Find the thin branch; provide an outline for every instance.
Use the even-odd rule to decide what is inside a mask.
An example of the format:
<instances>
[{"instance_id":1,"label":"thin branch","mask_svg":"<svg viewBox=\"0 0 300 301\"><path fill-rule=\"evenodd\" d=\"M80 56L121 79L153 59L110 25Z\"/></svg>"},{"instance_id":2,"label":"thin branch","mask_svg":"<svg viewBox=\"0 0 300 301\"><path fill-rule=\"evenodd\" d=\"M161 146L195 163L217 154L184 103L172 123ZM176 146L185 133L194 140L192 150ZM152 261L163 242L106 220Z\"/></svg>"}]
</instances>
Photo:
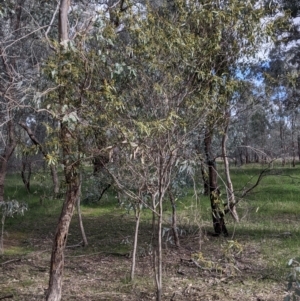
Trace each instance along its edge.
<instances>
[{"instance_id":1,"label":"thin branch","mask_svg":"<svg viewBox=\"0 0 300 301\"><path fill-rule=\"evenodd\" d=\"M263 177L267 175L265 174L270 171L270 168L269 167L267 168L262 171L261 172L259 175L259 176L255 184L243 192L241 198L243 198L245 196L251 191L258 186Z\"/></svg>"},{"instance_id":2,"label":"thin branch","mask_svg":"<svg viewBox=\"0 0 300 301\"><path fill-rule=\"evenodd\" d=\"M14 262L18 262L22 260L20 259L11 259L13 260L9 260L5 262L1 263L1 266L3 266L7 264L13 263Z\"/></svg>"},{"instance_id":3,"label":"thin branch","mask_svg":"<svg viewBox=\"0 0 300 301\"><path fill-rule=\"evenodd\" d=\"M141 198L130 190L125 187L125 186L121 184L116 176L112 173L111 172L108 168L104 167L109 174L111 175L114 180L114 181L118 188L122 190L128 197L135 201L143 204L146 208L151 210L151 211L157 215L159 215L158 212L157 212L153 209L146 203L144 202L142 198Z\"/></svg>"},{"instance_id":4,"label":"thin branch","mask_svg":"<svg viewBox=\"0 0 300 301\"><path fill-rule=\"evenodd\" d=\"M44 156L45 157L47 157L47 154L43 148L41 144L35 136L31 130L25 123L21 122L19 124L27 133L31 140L34 144L34 145L38 146L40 150Z\"/></svg>"},{"instance_id":5,"label":"thin branch","mask_svg":"<svg viewBox=\"0 0 300 301\"><path fill-rule=\"evenodd\" d=\"M47 27L49 25L44 25L46 26L43 26L23 36L18 39L13 41L11 44L7 45L4 49L5 50L13 45L18 42L24 39L38 31L42 30L42 29Z\"/></svg>"},{"instance_id":6,"label":"thin branch","mask_svg":"<svg viewBox=\"0 0 300 301\"><path fill-rule=\"evenodd\" d=\"M267 172L271 171L270 170L270 166L268 166L268 167L261 171L258 177L256 182L249 188L243 191L242 195L239 198L239 200L235 200L237 201L233 204L232 203L232 207L236 206L244 197L260 184L261 180L266 176ZM225 210L225 213L228 213L230 209L226 209L228 210ZM268 164L270 165L274 160L273 160Z\"/></svg>"},{"instance_id":7,"label":"thin branch","mask_svg":"<svg viewBox=\"0 0 300 301\"><path fill-rule=\"evenodd\" d=\"M49 34L50 28L51 28L54 21L58 12L60 3L59 2L58 0L57 6L55 12L54 12L51 20L45 33L45 37L48 43L50 48L55 51L57 50L52 46L52 45L48 37L48 32Z\"/></svg>"}]
</instances>

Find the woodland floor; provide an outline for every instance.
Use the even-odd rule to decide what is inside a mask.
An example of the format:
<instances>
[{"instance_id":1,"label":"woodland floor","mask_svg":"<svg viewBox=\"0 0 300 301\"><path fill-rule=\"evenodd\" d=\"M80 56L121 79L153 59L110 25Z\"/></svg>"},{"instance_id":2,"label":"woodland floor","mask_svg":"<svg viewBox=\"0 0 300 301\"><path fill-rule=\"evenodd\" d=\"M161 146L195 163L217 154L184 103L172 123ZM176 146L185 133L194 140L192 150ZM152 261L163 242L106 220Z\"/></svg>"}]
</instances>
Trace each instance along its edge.
<instances>
[{"instance_id":1,"label":"woodland floor","mask_svg":"<svg viewBox=\"0 0 300 301\"><path fill-rule=\"evenodd\" d=\"M272 262L272 252L267 254L261 250L268 243L271 247L290 239L290 233L288 236L266 232L260 240L251 240L251 233L241 232L236 228L234 240L240 243L229 249L231 238L215 237L208 234L211 226L208 222L202 225L201 238L196 230L191 229L181 237L181 248L176 248L168 243L164 243L164 287L163 300L199 300L208 301L212 300L271 301L282 301L286 295L286 283L280 266L276 262ZM130 252L132 229L134 225L134 219L132 215L124 215L114 213L99 217L90 216L84 219L85 226L90 245L85 248L72 246L78 243L80 238L76 216L74 216L70 234L68 240L69 247L66 252L62 301L79 300L91 301L110 300L155 300L155 288L152 267L152 256L147 251L150 234L150 227L148 223L141 223L139 255L137 265L135 282L129 281L131 259ZM18 222L7 226L7 235L5 239L5 250L11 250L0 257L0 300L26 301L39 300L44 300L48 282L51 247L56 221L54 217L49 215L48 219L29 221L17 216ZM243 250L239 253L239 244Z\"/></svg>"}]
</instances>

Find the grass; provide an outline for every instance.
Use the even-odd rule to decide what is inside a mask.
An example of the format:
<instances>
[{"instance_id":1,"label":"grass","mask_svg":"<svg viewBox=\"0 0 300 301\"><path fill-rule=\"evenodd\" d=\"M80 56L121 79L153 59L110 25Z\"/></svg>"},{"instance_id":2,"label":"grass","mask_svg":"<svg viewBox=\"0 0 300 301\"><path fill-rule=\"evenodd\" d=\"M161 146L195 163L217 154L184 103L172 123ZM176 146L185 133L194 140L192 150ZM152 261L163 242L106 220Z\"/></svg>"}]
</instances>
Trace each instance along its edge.
<instances>
[{"instance_id":1,"label":"grass","mask_svg":"<svg viewBox=\"0 0 300 301\"><path fill-rule=\"evenodd\" d=\"M235 225L228 216L227 223L231 237L227 238L222 237L214 238L207 234L212 231L212 227L209 198L201 195L197 203L193 197L193 190L189 190L177 200L178 221L181 232L181 248L177 250L165 241L164 283L166 300L170 300L173 294L177 295L179 300L233 300L237 299L250 300L261 293L261 300L283 300L287 260L299 256L300 238L300 208L299 204L300 186L300 167L292 168L275 167L262 181L259 186L248 195L239 203L238 212L241 218L241 222ZM82 209L85 228L89 243L87 248L67 248L66 253L66 262L63 300L147 300L153 297L154 288L151 258L147 253L151 239L151 214L145 211L142 216L139 239L139 249L140 255L137 268L137 276L134 282L129 282L130 260L126 255L131 252L135 220L133 214L118 206L112 190L98 203L83 204ZM48 269L52 243L63 200L47 198L52 187L49 178L40 174L32 181L32 195L26 192L18 174L7 175L5 190L6 199L15 199L28 203L29 210L22 216L6 219L5 252L0 258L3 274L0 278L0 299L3 292L12 292L17 300L42 300L48 279ZM262 167L258 165L231 168L232 179L238 196L244 187L249 187L254 184ZM194 266L183 265L182 259L188 260L192 254L200 252L206 260L222 266L221 272L215 275L213 271L201 270ZM75 212L68 239L68 245L76 245L80 240L77 216ZM244 251L239 255L232 253L227 261L225 251L231 239L240 244ZM168 227L171 208L167 201L164 205L164 226ZM219 165L219 173L222 174L222 166ZM220 180L221 191L225 191ZM199 238L199 227L202 234ZM217 292L212 288L219 288Z\"/></svg>"}]
</instances>

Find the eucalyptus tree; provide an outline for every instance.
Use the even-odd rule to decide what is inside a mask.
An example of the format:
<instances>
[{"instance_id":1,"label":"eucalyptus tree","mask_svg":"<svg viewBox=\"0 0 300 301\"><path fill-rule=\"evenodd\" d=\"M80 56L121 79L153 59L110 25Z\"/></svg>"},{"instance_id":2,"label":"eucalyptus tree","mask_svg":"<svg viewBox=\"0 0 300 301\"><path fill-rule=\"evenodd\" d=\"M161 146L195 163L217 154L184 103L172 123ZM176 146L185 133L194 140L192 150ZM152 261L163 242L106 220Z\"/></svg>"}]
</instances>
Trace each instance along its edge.
<instances>
[{"instance_id":1,"label":"eucalyptus tree","mask_svg":"<svg viewBox=\"0 0 300 301\"><path fill-rule=\"evenodd\" d=\"M238 218L234 210L235 204L232 185L230 179L228 164L225 151L226 133L228 126L233 105L234 94L241 88L238 87L244 83L236 75L239 70L246 69L248 65L247 59L255 54L261 42L267 37L271 27L271 23L265 28L261 26L261 20L265 13L263 9L258 8L254 8L250 2L246 3L239 1L233 3L204 1L203 6L205 13L211 17L203 21L203 29L200 36L210 38L210 47L211 62L208 66L208 70L215 75L215 80L210 83L210 98L214 99L211 113L207 116L206 125L206 132L204 138L204 149L208 171L209 189L211 194L212 210L219 210L213 203L219 204L219 198L214 198L212 193L218 189L216 163L216 153L214 155L212 146L214 134L224 130L223 141L223 158L225 163L227 184L228 206L228 211L233 213L233 217L237 220ZM223 232L219 224L224 225L222 212L217 214L213 214L213 222L216 233ZM215 215L219 216L217 219Z\"/></svg>"},{"instance_id":2,"label":"eucalyptus tree","mask_svg":"<svg viewBox=\"0 0 300 301\"><path fill-rule=\"evenodd\" d=\"M121 53L125 55L124 64L118 64L119 74L115 79L115 88L122 87L118 94L122 102L124 109L111 133L113 138L121 137L122 141L115 150L119 163L118 168L110 170L116 184L131 197L146 206L150 206L139 195L144 192L151 195L153 216L157 218L157 247L155 251L157 268L157 299L160 300L162 289L162 268L161 234L163 213L162 203L172 180L174 167L183 157L186 147L195 137L195 132L205 137L206 153L210 174L210 191L213 195L217 189L215 159L211 151L213 134L223 123L224 112L228 112L232 95L240 85L234 73L239 59L252 54L257 46L258 32L263 36L260 21L264 11L255 8L249 3L238 1L229 4L206 1L199 3L186 3L182 1L174 1L158 7L147 6L146 17L133 16L134 22L128 30L129 42ZM215 230L218 235L222 230L224 209L222 209L218 198L211 198ZM127 187L123 181L128 173L133 180L131 185ZM130 80L121 81L128 78L125 71L136 76ZM228 211L232 210L235 204L229 204Z\"/></svg>"},{"instance_id":3,"label":"eucalyptus tree","mask_svg":"<svg viewBox=\"0 0 300 301\"><path fill-rule=\"evenodd\" d=\"M281 154L282 162L285 163L285 158L289 156L293 158L292 161L295 162L296 149L299 151L298 143L300 135L297 119L299 112L299 72L298 68L300 60L300 55L298 42L300 30L299 22L300 8L300 3L296 0L282 0L277 2L265 1L267 5L273 7L273 13L272 17L276 17L278 13L286 13L286 22L284 27L277 28L276 37L274 40L274 44L270 52L268 67L266 71L268 76L265 82L274 92L272 94L274 113L274 126L279 126L279 142L276 148ZM291 132L290 135L285 135L286 130Z\"/></svg>"},{"instance_id":4,"label":"eucalyptus tree","mask_svg":"<svg viewBox=\"0 0 300 301\"><path fill-rule=\"evenodd\" d=\"M58 31L59 37L58 42L49 40L54 54L47 59L43 66L43 73L49 84L48 90L44 94L42 106L51 114L58 124L59 141L58 146L61 151L57 153L57 160L63 164L66 187L66 192L61 214L58 223L53 244L51 259L49 285L47 296L47 300L60 300L62 293L62 284L64 264L64 250L66 245L69 228L75 205L80 195L81 184L80 173L82 161L91 159L102 155L98 147L103 147L95 137L102 136L108 129L114 125L118 111L122 109L123 105L116 95L116 90L113 84L112 75L117 66L114 60L117 54L113 41L118 37L116 27L107 16L105 11L101 8L99 12L95 12L95 3L72 3L68 1L61 0L59 4L58 25ZM106 7L105 10L119 9L118 4L113 7Z\"/></svg>"},{"instance_id":5,"label":"eucalyptus tree","mask_svg":"<svg viewBox=\"0 0 300 301\"><path fill-rule=\"evenodd\" d=\"M2 134L1 145L0 170L0 201L3 202L4 192L4 182L7 170L7 164L14 151L16 144L14 114L19 104L20 90L20 74L15 71L16 70L15 59L13 61L11 57L17 54L9 47L13 40L14 41L18 38L18 34L20 30L20 9L15 13L14 11L10 11L10 5L13 3L6 3L1 6L2 21L1 24L1 35L3 39L0 47L1 63L1 93L0 98L1 130Z\"/></svg>"},{"instance_id":6,"label":"eucalyptus tree","mask_svg":"<svg viewBox=\"0 0 300 301\"><path fill-rule=\"evenodd\" d=\"M36 121L39 119L37 110L39 110L40 98L37 87L42 84L39 78L41 60L47 56L48 48L43 41L44 34L49 26L49 23L43 21L42 16L50 15L48 9L52 5L39 6L37 2L33 0L26 1L6 1L1 4L0 11L1 15L0 30L1 40L0 44L1 66L1 93L0 97L1 113L1 121L2 141L1 150L3 153L0 159L1 176L0 177L0 198L3 199L3 183L6 173L8 160L12 155L17 143L18 124L20 122L25 123L29 115L35 116ZM5 142L5 136L8 140Z\"/></svg>"},{"instance_id":7,"label":"eucalyptus tree","mask_svg":"<svg viewBox=\"0 0 300 301\"><path fill-rule=\"evenodd\" d=\"M152 209L156 235L154 258L158 300L162 299L162 266L163 260L162 243L163 203L175 173L174 168L184 157L187 147L195 137L196 132L212 141L212 133L220 124L232 95L238 86L233 70L239 58L254 51L262 11L243 1L221 2L210 1L190 2L179 0L131 9L134 3L123 1L108 4L107 9L115 22L105 16L105 12L79 17L71 10L69 1L61 0L59 8L59 41L51 44L55 52L44 64L43 71L51 85L43 100L43 105L59 122L61 156L59 160L63 163L67 189L62 211L57 228L52 251L50 277L47 301L61 300L64 250L75 203L80 193L80 165L82 161L104 155L109 160L103 164L114 180L116 185L132 198L136 207L138 225L140 205ZM222 209L217 206L217 200L211 200L215 221L220 226ZM106 138L104 145L98 144L95 138L96 131ZM211 193L216 190L215 179L211 178ZM120 28L119 16L124 16L124 29ZM81 141L90 139L94 144L84 146ZM214 165L209 164L213 178L215 170ZM208 163L214 159L209 153ZM150 202L144 198L150 195Z\"/></svg>"}]
</instances>

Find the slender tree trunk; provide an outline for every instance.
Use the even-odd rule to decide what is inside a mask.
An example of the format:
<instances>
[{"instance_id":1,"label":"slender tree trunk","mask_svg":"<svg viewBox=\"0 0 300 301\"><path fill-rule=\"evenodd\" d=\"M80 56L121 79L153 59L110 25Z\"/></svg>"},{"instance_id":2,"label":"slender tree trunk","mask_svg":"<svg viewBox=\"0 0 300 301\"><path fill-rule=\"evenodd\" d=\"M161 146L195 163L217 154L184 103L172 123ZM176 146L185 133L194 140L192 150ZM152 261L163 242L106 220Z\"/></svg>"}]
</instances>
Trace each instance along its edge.
<instances>
[{"instance_id":1,"label":"slender tree trunk","mask_svg":"<svg viewBox=\"0 0 300 301\"><path fill-rule=\"evenodd\" d=\"M171 202L172 212L172 229L175 245L178 247L180 247L180 243L177 226L176 206L176 202L173 194L170 188L168 190L170 202Z\"/></svg>"},{"instance_id":2,"label":"slender tree trunk","mask_svg":"<svg viewBox=\"0 0 300 301\"><path fill-rule=\"evenodd\" d=\"M81 192L82 178L82 174L80 174L79 179L80 177L79 186L78 197L77 202L77 206L78 220L81 233L82 239L82 246L84 247L88 245L88 243L84 228L82 219L81 208L80 206L81 202Z\"/></svg>"},{"instance_id":3,"label":"slender tree trunk","mask_svg":"<svg viewBox=\"0 0 300 301\"><path fill-rule=\"evenodd\" d=\"M295 133L295 117L293 113L292 114L291 127L292 133L291 131L292 137L291 136L292 140L292 166L295 167L296 165L296 160L295 143L294 139Z\"/></svg>"},{"instance_id":4,"label":"slender tree trunk","mask_svg":"<svg viewBox=\"0 0 300 301\"><path fill-rule=\"evenodd\" d=\"M55 165L53 164L51 164L50 167L51 176L53 184L53 190L55 198L58 197L60 188L58 176L57 170Z\"/></svg>"},{"instance_id":5,"label":"slender tree trunk","mask_svg":"<svg viewBox=\"0 0 300 301\"><path fill-rule=\"evenodd\" d=\"M135 214L136 222L135 230L134 241L132 257L131 275L131 281L134 280L135 272L136 260L136 256L138 240L138 236L140 220L140 216L141 212L140 208L140 204L136 204Z\"/></svg>"},{"instance_id":6,"label":"slender tree trunk","mask_svg":"<svg viewBox=\"0 0 300 301\"><path fill-rule=\"evenodd\" d=\"M224 131L222 139L222 153L224 165L225 174L226 178L226 185L227 195L228 205L228 209L231 215L236 222L240 221L237 213L236 210L235 202L236 204L233 188L233 186L230 175L229 163L227 155L226 143L228 138L227 132L228 134L228 129L230 117L230 112L226 112L225 115L225 124Z\"/></svg>"},{"instance_id":7,"label":"slender tree trunk","mask_svg":"<svg viewBox=\"0 0 300 301\"><path fill-rule=\"evenodd\" d=\"M280 142L281 148L282 162L282 166L285 166L285 143L284 139L285 141L284 132L284 123L283 119L281 119L279 124L280 126Z\"/></svg>"},{"instance_id":8,"label":"slender tree trunk","mask_svg":"<svg viewBox=\"0 0 300 301\"><path fill-rule=\"evenodd\" d=\"M247 146L245 149L245 163L248 164L250 163L250 158L248 148ZM246 145L248 145L247 143Z\"/></svg>"},{"instance_id":9,"label":"slender tree trunk","mask_svg":"<svg viewBox=\"0 0 300 301\"><path fill-rule=\"evenodd\" d=\"M13 153L17 143L16 142L14 130L14 122L10 119L7 124L7 138L6 145L4 151L0 156L0 202L4 202L4 184L7 172L7 168L8 162Z\"/></svg>"},{"instance_id":10,"label":"slender tree trunk","mask_svg":"<svg viewBox=\"0 0 300 301\"><path fill-rule=\"evenodd\" d=\"M65 122L61 122L60 136L63 153L63 159L65 179L67 187L66 195L61 214L59 219L52 250L51 258L50 271L49 286L47 294L46 301L59 301L61 300L64 263L64 253L66 245L69 228L74 210L75 205L78 200L80 192L79 190L80 186L79 164L74 155L74 151L76 154L76 147L78 150L78 141L73 141L72 135L70 130ZM59 42L64 42L68 40L68 17L67 17L70 4L70 0L60 0L59 17L59 26L58 30L59 34ZM64 87L60 87L59 96L60 105L63 106L64 102Z\"/></svg>"},{"instance_id":11,"label":"slender tree trunk","mask_svg":"<svg viewBox=\"0 0 300 301\"><path fill-rule=\"evenodd\" d=\"M211 204L212 214L213 226L216 234L219 235L222 231L226 236L228 233L225 225L224 216L220 207L219 201L219 195L220 193L217 184L217 175L216 164L215 159L212 152L212 142L213 132L211 129L207 128L205 135L204 141L206 158L208 167L209 177L210 198Z\"/></svg>"},{"instance_id":12,"label":"slender tree trunk","mask_svg":"<svg viewBox=\"0 0 300 301\"><path fill-rule=\"evenodd\" d=\"M1 229L0 244L0 254L2 255L4 252L4 232L5 220L6 216L5 213L2 213L1 224Z\"/></svg>"},{"instance_id":13,"label":"slender tree trunk","mask_svg":"<svg viewBox=\"0 0 300 301\"><path fill-rule=\"evenodd\" d=\"M170 156L169 161L165 163L164 158L166 156L161 153L159 159L159 166L158 197L158 209L157 232L157 239L156 258L156 267L155 272L156 279L157 293L156 300L161 301L162 295L162 262L163 258L162 249L162 234L163 212L163 199L166 192L169 186L168 171L168 167L172 160L172 156Z\"/></svg>"},{"instance_id":14,"label":"slender tree trunk","mask_svg":"<svg viewBox=\"0 0 300 301\"><path fill-rule=\"evenodd\" d=\"M153 242L155 238L156 226L156 196L158 196L154 193L151 194L152 204L152 210L153 208L152 215L152 240Z\"/></svg>"},{"instance_id":15,"label":"slender tree trunk","mask_svg":"<svg viewBox=\"0 0 300 301\"><path fill-rule=\"evenodd\" d=\"M30 187L31 169L31 162L28 162L27 157L26 155L25 158L22 163L22 167L21 176L26 189L28 193L31 193ZM26 169L28 170L26 175Z\"/></svg>"},{"instance_id":16,"label":"slender tree trunk","mask_svg":"<svg viewBox=\"0 0 300 301\"><path fill-rule=\"evenodd\" d=\"M79 181L78 174L71 175L72 171L71 170L66 172L66 177L68 181L66 194L65 199L56 232L52 249L50 268L50 273L49 286L46 299L48 301L60 301L62 292L62 282L64 266L64 253L66 245L69 228L73 213L75 204L79 197Z\"/></svg>"},{"instance_id":17,"label":"slender tree trunk","mask_svg":"<svg viewBox=\"0 0 300 301\"><path fill-rule=\"evenodd\" d=\"M300 162L300 136L299 133L297 138L298 150L298 158Z\"/></svg>"},{"instance_id":18,"label":"slender tree trunk","mask_svg":"<svg viewBox=\"0 0 300 301\"><path fill-rule=\"evenodd\" d=\"M161 301L162 295L162 220L163 209L162 205L163 199L161 194L160 192L159 199L158 209L159 207L158 224L157 232L158 238L158 243L156 251L156 278L157 292L157 296L156 301Z\"/></svg>"},{"instance_id":19,"label":"slender tree trunk","mask_svg":"<svg viewBox=\"0 0 300 301\"><path fill-rule=\"evenodd\" d=\"M101 199L104 194L111 186L111 184L109 184L103 189L101 190L103 191L101 191L99 196L97 202L100 202ZM119 205L121 205L121 201L118 197L118 201Z\"/></svg>"},{"instance_id":20,"label":"slender tree trunk","mask_svg":"<svg viewBox=\"0 0 300 301\"><path fill-rule=\"evenodd\" d=\"M243 156L243 151L241 150L239 150L239 155L241 167L244 163Z\"/></svg>"},{"instance_id":21,"label":"slender tree trunk","mask_svg":"<svg viewBox=\"0 0 300 301\"><path fill-rule=\"evenodd\" d=\"M71 0L60 0L59 15L58 26L59 32L58 30L59 36L59 42L63 42L68 41L69 37L68 28L68 12L70 5Z\"/></svg>"},{"instance_id":22,"label":"slender tree trunk","mask_svg":"<svg viewBox=\"0 0 300 301\"><path fill-rule=\"evenodd\" d=\"M210 191L209 186L209 177L205 169L205 168L201 162L201 171L203 183L203 194L205 195L209 195Z\"/></svg>"},{"instance_id":23,"label":"slender tree trunk","mask_svg":"<svg viewBox=\"0 0 300 301\"><path fill-rule=\"evenodd\" d=\"M213 134L212 130L208 129L207 129L205 134L204 143L205 148L206 160L208 168L208 176L209 190L210 192L215 190L216 188L217 190L217 179L216 164L215 159L213 155L211 147L212 145L212 138Z\"/></svg>"},{"instance_id":24,"label":"slender tree trunk","mask_svg":"<svg viewBox=\"0 0 300 301\"><path fill-rule=\"evenodd\" d=\"M69 228L74 210L75 205L80 196L80 179L78 162L74 161L70 161L71 146L73 142L66 124L61 124L61 142L63 150L63 155L64 171L67 188L65 199L59 220L53 244L51 257L50 272L49 287L46 300L49 301L61 301L62 286L64 263L64 252L66 245Z\"/></svg>"}]
</instances>

